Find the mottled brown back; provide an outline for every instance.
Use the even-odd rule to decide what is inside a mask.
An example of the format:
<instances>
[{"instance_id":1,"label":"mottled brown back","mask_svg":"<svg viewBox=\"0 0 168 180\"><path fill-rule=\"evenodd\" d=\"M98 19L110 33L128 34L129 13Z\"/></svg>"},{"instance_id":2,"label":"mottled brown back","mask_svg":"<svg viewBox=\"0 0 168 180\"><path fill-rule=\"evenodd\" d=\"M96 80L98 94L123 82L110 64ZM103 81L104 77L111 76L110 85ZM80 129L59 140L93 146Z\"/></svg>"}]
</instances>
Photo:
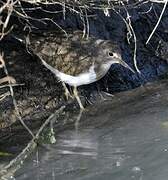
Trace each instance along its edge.
<instances>
[{"instance_id":1,"label":"mottled brown back","mask_svg":"<svg viewBox=\"0 0 168 180\"><path fill-rule=\"evenodd\" d=\"M99 45L99 47L96 43L96 39L92 37L90 37L87 39L82 38L82 33L78 31L74 33L67 36L64 34L51 34L43 36L32 35L30 38L30 46L31 51L48 64L60 71L67 74L72 75L77 75L84 72L87 72L92 64L99 64L103 61L105 61L109 58L109 54L108 53L110 50L115 51L119 51L119 50L118 46L110 43L103 43L107 41L102 41ZM104 50L108 50L107 52Z\"/></svg>"}]
</instances>

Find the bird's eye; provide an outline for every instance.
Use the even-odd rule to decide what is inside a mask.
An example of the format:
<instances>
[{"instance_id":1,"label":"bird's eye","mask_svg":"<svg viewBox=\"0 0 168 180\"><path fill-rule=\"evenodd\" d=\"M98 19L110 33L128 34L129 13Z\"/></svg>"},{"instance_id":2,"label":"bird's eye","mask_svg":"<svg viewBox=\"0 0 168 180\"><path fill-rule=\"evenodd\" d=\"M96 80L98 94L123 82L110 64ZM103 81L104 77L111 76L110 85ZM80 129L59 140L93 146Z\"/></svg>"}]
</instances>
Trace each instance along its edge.
<instances>
[{"instance_id":1,"label":"bird's eye","mask_svg":"<svg viewBox=\"0 0 168 180\"><path fill-rule=\"evenodd\" d=\"M112 57L114 56L113 52L109 52L108 55Z\"/></svg>"}]
</instances>

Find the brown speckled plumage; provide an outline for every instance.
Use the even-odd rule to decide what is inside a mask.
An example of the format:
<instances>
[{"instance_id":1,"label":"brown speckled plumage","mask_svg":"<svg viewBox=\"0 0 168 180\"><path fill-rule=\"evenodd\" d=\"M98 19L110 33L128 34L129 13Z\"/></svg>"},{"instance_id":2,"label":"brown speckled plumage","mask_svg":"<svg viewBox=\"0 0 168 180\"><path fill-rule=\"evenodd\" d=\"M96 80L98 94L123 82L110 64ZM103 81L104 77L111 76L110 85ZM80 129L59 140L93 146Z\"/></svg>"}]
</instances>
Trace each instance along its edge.
<instances>
[{"instance_id":1,"label":"brown speckled plumage","mask_svg":"<svg viewBox=\"0 0 168 180\"><path fill-rule=\"evenodd\" d=\"M101 41L100 44L96 44L96 39L92 37L90 37L87 39L82 38L82 33L77 31L73 34L68 35L68 37L64 34L59 34L56 38L56 34L54 37L52 35L44 37L45 36L37 36L33 38L30 38L30 49L41 59L59 71L60 71L66 74L76 76L82 73L89 71L90 66L94 64L95 66L95 71L97 71L99 75L98 75L97 79L99 79L102 77L98 77L103 73L99 73L99 68L101 68L101 64L106 63L106 62L111 60L111 58L109 58L109 52L115 52L119 54L120 57L120 53L121 54L119 46L115 43L111 43L110 41Z\"/></svg>"}]
</instances>

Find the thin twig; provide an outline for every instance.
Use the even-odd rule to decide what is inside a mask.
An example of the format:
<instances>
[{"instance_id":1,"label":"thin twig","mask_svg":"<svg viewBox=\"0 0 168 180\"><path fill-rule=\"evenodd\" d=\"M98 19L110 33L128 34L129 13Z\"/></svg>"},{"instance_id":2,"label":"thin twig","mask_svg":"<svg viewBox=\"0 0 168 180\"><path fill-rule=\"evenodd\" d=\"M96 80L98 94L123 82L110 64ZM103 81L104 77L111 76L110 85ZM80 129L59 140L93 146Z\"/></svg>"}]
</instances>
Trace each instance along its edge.
<instances>
[{"instance_id":1,"label":"thin twig","mask_svg":"<svg viewBox=\"0 0 168 180\"><path fill-rule=\"evenodd\" d=\"M13 88L10 81L7 83L9 83L9 87L11 95L13 102L14 107L15 109L16 115L21 123L30 134L33 138L34 136L34 134L32 132L24 122L21 117L19 110L17 106L16 100L14 96L14 93ZM8 71L6 67L5 61L3 60L3 56L4 56L2 52L0 55L0 61L3 62L4 66L4 71L7 77L9 77L9 75Z\"/></svg>"},{"instance_id":2,"label":"thin twig","mask_svg":"<svg viewBox=\"0 0 168 180\"><path fill-rule=\"evenodd\" d=\"M130 18L128 18L129 16L129 14L127 14L128 21L130 22L127 22L127 21L119 12L114 9L113 8L114 12L116 12L119 16L122 20L123 20L126 25L128 32L130 36L129 38L127 35L127 39L129 43L129 40L133 34L134 42L134 56L133 54L134 65L138 73L141 73L138 67L137 66L136 56L137 48L137 42L135 33L133 28L132 27L130 20Z\"/></svg>"},{"instance_id":3,"label":"thin twig","mask_svg":"<svg viewBox=\"0 0 168 180\"><path fill-rule=\"evenodd\" d=\"M136 60L137 54L137 40L134 29L133 28L131 24L131 22L129 14L127 14L129 25L130 28L132 32L134 41L134 51L133 56L134 64L136 71L140 74L141 73L137 65L137 58Z\"/></svg>"},{"instance_id":4,"label":"thin twig","mask_svg":"<svg viewBox=\"0 0 168 180\"><path fill-rule=\"evenodd\" d=\"M168 1L168 0L165 0L164 6L161 13L159 18L154 28L147 41L146 42L147 45L155 32L160 22L162 17L167 5Z\"/></svg>"},{"instance_id":5,"label":"thin twig","mask_svg":"<svg viewBox=\"0 0 168 180\"><path fill-rule=\"evenodd\" d=\"M13 84L12 84L8 85L10 84L0 85L0 89L11 86L13 87L20 86L24 86L25 84L24 83L20 84L15 83Z\"/></svg>"},{"instance_id":6,"label":"thin twig","mask_svg":"<svg viewBox=\"0 0 168 180\"><path fill-rule=\"evenodd\" d=\"M47 119L42 125L36 134L33 138L22 151L16 158L11 161L10 162L9 164L2 168L2 170L0 170L0 177L4 177L2 178L6 179L10 176L13 176L16 171L20 168L24 161L34 150L37 147L38 143L37 143L40 136L40 135L44 129L53 119L53 118L57 119L63 111L65 108L65 106L62 106L62 107L55 111L55 113L54 113L47 118Z\"/></svg>"}]
</instances>

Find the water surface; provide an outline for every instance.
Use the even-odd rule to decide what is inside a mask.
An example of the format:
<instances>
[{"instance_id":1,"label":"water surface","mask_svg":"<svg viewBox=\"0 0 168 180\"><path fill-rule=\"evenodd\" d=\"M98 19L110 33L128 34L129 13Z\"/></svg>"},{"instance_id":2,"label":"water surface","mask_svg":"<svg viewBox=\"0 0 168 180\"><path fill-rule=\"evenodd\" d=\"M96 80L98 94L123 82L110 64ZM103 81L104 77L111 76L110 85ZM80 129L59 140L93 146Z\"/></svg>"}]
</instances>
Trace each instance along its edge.
<instances>
[{"instance_id":1,"label":"water surface","mask_svg":"<svg viewBox=\"0 0 168 180\"><path fill-rule=\"evenodd\" d=\"M128 92L120 93L111 98L110 96L106 101L100 100L94 105L87 108L87 112L83 113L81 118L78 123L78 127L72 126L60 133L56 135L57 143L53 145L48 145L44 148L39 148L17 173L15 177L18 180L27 180L32 179L43 180L68 180L72 179L79 180L107 180L111 179L120 180L128 180L132 179L141 180L167 180L168 174L168 101L168 97L167 95L168 83L165 81L150 84Z\"/></svg>"}]
</instances>

